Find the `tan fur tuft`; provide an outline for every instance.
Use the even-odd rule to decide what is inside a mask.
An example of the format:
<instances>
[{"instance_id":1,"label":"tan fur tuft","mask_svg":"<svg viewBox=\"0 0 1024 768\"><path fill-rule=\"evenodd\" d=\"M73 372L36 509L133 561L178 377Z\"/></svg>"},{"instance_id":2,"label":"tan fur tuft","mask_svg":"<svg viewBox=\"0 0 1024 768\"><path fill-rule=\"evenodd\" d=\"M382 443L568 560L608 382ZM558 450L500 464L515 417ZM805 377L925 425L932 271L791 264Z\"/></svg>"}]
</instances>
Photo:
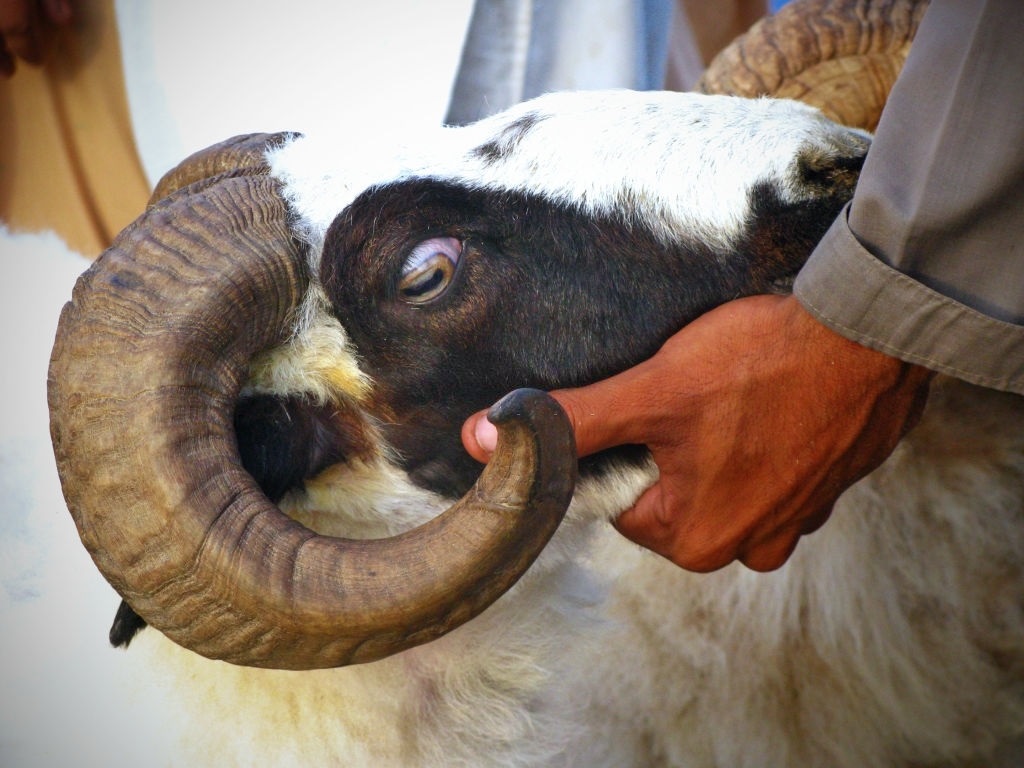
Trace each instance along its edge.
<instances>
[{"instance_id":1,"label":"tan fur tuft","mask_svg":"<svg viewBox=\"0 0 1024 768\"><path fill-rule=\"evenodd\" d=\"M320 311L313 321L303 323L288 342L257 357L252 364L247 389L252 392L271 394L304 393L320 404L337 403L348 400L363 401L370 392L372 382L360 369L357 358L344 329L336 319Z\"/></svg>"}]
</instances>

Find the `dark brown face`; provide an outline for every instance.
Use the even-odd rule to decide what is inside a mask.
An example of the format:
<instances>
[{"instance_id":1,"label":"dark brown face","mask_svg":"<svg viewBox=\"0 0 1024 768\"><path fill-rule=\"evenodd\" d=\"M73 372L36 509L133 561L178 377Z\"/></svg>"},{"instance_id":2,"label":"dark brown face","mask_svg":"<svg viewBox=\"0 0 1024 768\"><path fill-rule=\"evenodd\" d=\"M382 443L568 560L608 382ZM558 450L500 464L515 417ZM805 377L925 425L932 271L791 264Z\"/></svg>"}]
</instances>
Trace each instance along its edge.
<instances>
[{"instance_id":1,"label":"dark brown face","mask_svg":"<svg viewBox=\"0 0 1024 768\"><path fill-rule=\"evenodd\" d=\"M726 254L683 236L669 245L623 216L595 218L525 193L476 191L431 180L413 180L371 189L335 219L326 238L321 276L335 313L354 341L366 371L375 382L374 409L387 425L386 438L399 450L413 479L432 489L455 495L470 485L480 468L462 449L458 431L465 417L519 386L546 389L583 385L622 370L652 355L671 334L698 315L733 297L779 290L796 271L851 194L860 157L846 162L842 173L808 172L808 182L822 189L812 203L785 206L767 183L753 188L745 236Z\"/></svg>"}]
</instances>

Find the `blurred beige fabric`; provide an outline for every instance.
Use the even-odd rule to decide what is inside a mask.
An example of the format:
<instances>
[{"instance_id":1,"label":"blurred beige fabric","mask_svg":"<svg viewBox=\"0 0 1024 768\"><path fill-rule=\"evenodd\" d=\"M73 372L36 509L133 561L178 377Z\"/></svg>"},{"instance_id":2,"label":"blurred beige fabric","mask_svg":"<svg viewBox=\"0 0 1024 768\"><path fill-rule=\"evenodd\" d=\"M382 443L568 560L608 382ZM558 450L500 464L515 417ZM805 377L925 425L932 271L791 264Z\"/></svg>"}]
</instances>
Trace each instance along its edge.
<instances>
[{"instance_id":1,"label":"blurred beige fabric","mask_svg":"<svg viewBox=\"0 0 1024 768\"><path fill-rule=\"evenodd\" d=\"M770 3L766 0L675 0L666 65L665 86L668 90L687 91L693 88L705 68L718 52L770 11Z\"/></svg>"},{"instance_id":2,"label":"blurred beige fabric","mask_svg":"<svg viewBox=\"0 0 1024 768\"><path fill-rule=\"evenodd\" d=\"M89 257L96 257L120 230L143 211L150 190L136 150L126 98L113 0L79 0L75 6L76 19L69 27L48 29L43 66L35 67L20 61L12 79L0 79L0 221L15 233L54 229L72 248Z\"/></svg>"}]
</instances>

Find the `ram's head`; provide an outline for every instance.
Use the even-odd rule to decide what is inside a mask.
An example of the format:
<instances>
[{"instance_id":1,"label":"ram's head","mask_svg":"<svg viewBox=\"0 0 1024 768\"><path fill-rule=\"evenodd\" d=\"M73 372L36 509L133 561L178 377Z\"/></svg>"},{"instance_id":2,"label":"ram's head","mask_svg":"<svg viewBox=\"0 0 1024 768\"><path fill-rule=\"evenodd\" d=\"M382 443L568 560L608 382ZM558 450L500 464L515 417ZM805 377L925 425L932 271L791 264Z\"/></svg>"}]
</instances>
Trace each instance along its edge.
<instances>
[{"instance_id":1,"label":"ram's head","mask_svg":"<svg viewBox=\"0 0 1024 768\"><path fill-rule=\"evenodd\" d=\"M82 539L103 573L136 612L173 639L210 657L259 666L318 667L372 660L439 636L482 610L512 585L551 538L571 497L577 469L568 425L554 402L533 390L586 384L643 360L679 327L716 304L742 295L784 288L851 194L870 139L795 101L684 94L610 92L550 95L464 129L445 129L380 158L329 137L245 136L201 152L164 177L149 208L84 275L62 317L50 370L51 429L65 494ZM484 473L461 449L459 430L466 416L518 388L492 414L502 430L499 451ZM581 466L584 481L614 459L636 460L640 450L622 449ZM274 502L304 493L303 526L283 513ZM333 520L317 520L316 489L332 496Z\"/></svg>"}]
</instances>

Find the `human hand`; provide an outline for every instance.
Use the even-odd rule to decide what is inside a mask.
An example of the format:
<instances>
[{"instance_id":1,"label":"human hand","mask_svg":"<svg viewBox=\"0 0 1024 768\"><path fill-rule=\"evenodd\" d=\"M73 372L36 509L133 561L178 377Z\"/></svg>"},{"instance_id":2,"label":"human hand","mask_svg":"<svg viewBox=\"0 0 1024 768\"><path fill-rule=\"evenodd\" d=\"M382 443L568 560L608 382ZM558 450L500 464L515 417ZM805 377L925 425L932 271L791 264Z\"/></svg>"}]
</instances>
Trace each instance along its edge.
<instances>
[{"instance_id":1,"label":"human hand","mask_svg":"<svg viewBox=\"0 0 1024 768\"><path fill-rule=\"evenodd\" d=\"M880 464L921 416L932 373L849 341L816 321L793 297L755 296L727 303L702 316L672 337L652 359L609 379L586 387L553 392L573 423L580 456L628 443L647 444L660 471L660 480L614 523L623 535L692 571L713 571L737 559L756 571L778 569L790 557L800 537L823 525L840 493ZM493 428L480 413L468 419L463 429L463 444L477 460L485 461L496 440Z\"/></svg>"},{"instance_id":2,"label":"human hand","mask_svg":"<svg viewBox=\"0 0 1024 768\"><path fill-rule=\"evenodd\" d=\"M64 25L71 22L74 14L70 0L0 0L0 76L9 77L14 74L18 58L32 64L40 64L42 60L42 32L46 24Z\"/></svg>"}]
</instances>

